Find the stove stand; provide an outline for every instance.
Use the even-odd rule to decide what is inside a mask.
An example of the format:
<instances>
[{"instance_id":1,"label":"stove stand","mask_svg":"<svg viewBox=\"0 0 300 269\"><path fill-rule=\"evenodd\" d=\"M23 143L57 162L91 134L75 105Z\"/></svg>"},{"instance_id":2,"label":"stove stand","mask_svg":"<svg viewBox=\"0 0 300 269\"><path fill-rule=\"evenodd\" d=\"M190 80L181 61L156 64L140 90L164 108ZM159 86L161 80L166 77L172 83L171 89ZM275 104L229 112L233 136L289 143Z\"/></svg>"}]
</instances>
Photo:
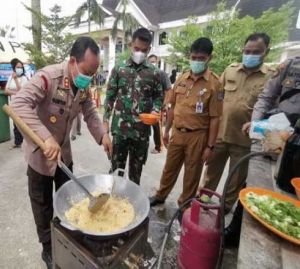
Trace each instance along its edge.
<instances>
[{"instance_id":1,"label":"stove stand","mask_svg":"<svg viewBox=\"0 0 300 269\"><path fill-rule=\"evenodd\" d=\"M54 269L119 269L136 269L143 268L147 269L154 268L156 261L153 250L147 241L149 220L148 218L141 224L138 227L131 231L116 237L99 237L89 236L77 231L71 231L63 227L60 223L59 219L55 218L51 224L52 248L53 261Z\"/></svg>"}]
</instances>

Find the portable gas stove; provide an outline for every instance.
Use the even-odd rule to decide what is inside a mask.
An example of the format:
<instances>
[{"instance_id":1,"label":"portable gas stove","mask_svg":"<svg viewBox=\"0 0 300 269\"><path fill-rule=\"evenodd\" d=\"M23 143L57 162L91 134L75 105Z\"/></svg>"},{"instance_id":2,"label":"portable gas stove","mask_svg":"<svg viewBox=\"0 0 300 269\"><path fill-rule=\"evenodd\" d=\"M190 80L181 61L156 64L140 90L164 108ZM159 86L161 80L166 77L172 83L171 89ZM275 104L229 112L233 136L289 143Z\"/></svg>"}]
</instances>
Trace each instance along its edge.
<instances>
[{"instance_id":1,"label":"portable gas stove","mask_svg":"<svg viewBox=\"0 0 300 269\"><path fill-rule=\"evenodd\" d=\"M147 241L148 235L149 218L148 218L136 228L133 230L121 235L112 237L93 237L82 233L78 231L70 231L62 226L59 219L55 218L51 224L52 246L53 263L54 269L100 269L104 268L111 269L136 269L143 268L148 269L153 268L156 262L156 258L154 258L154 253L150 245Z\"/></svg>"}]
</instances>

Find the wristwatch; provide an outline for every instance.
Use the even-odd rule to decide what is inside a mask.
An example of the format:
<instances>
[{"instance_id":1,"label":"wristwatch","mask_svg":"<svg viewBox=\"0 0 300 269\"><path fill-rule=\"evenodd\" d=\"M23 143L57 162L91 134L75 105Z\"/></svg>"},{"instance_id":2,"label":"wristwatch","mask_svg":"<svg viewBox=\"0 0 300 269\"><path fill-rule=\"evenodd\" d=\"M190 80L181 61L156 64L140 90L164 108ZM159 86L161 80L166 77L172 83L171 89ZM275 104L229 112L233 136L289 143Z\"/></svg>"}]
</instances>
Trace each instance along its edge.
<instances>
[{"instance_id":1,"label":"wristwatch","mask_svg":"<svg viewBox=\"0 0 300 269\"><path fill-rule=\"evenodd\" d=\"M208 145L207 143L207 147L211 150L213 150L215 146L213 145Z\"/></svg>"}]
</instances>

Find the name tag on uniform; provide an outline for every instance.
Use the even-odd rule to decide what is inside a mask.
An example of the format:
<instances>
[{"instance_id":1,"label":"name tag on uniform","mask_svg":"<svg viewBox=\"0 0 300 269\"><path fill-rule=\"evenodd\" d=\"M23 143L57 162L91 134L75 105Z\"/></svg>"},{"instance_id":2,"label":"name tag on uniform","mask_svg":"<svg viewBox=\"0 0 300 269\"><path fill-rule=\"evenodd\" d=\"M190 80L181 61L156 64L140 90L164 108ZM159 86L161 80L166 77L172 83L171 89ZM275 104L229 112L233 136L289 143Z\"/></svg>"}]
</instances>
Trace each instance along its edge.
<instances>
[{"instance_id":1,"label":"name tag on uniform","mask_svg":"<svg viewBox=\"0 0 300 269\"><path fill-rule=\"evenodd\" d=\"M196 104L196 108L195 112L198 113L203 113L203 109L204 105L203 102L197 102Z\"/></svg>"}]
</instances>

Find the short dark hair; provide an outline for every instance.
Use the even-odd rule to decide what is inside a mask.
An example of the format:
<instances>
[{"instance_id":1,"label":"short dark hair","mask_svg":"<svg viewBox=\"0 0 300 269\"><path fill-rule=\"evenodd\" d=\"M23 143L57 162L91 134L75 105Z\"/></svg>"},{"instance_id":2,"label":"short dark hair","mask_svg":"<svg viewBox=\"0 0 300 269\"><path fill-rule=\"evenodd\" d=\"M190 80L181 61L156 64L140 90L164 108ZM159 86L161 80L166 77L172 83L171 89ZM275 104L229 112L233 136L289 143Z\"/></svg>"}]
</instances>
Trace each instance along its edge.
<instances>
[{"instance_id":1,"label":"short dark hair","mask_svg":"<svg viewBox=\"0 0 300 269\"><path fill-rule=\"evenodd\" d=\"M13 58L10 63L11 63L12 68L15 72L16 66L18 63L21 63L24 70L24 65L22 61L17 58Z\"/></svg>"},{"instance_id":2,"label":"short dark hair","mask_svg":"<svg viewBox=\"0 0 300 269\"><path fill-rule=\"evenodd\" d=\"M158 56L154 54L152 54L148 56L148 59L153 58L153 57L157 59L155 60L158 60Z\"/></svg>"},{"instance_id":3,"label":"short dark hair","mask_svg":"<svg viewBox=\"0 0 300 269\"><path fill-rule=\"evenodd\" d=\"M200 53L204 53L210 55L212 54L213 49L213 45L210 39L209 39L205 37L201 37L194 41L191 47L190 53L191 52Z\"/></svg>"},{"instance_id":4,"label":"short dark hair","mask_svg":"<svg viewBox=\"0 0 300 269\"><path fill-rule=\"evenodd\" d=\"M86 36L82 36L78 38L77 38L73 45L71 49L70 56L74 56L75 57L77 62L79 62L83 60L86 50L89 49L96 55L100 54L99 53L99 48L97 44L92 38Z\"/></svg>"},{"instance_id":5,"label":"short dark hair","mask_svg":"<svg viewBox=\"0 0 300 269\"><path fill-rule=\"evenodd\" d=\"M258 33L254 33L248 36L244 44L247 45L245 44L249 41L256 41L260 39L262 39L266 46L267 47L269 47L270 42L270 38L268 34L261 32L262 33L256 32Z\"/></svg>"},{"instance_id":6,"label":"short dark hair","mask_svg":"<svg viewBox=\"0 0 300 269\"><path fill-rule=\"evenodd\" d=\"M145 42L150 45L152 41L152 36L149 30L145 28L140 28L134 32L132 37L132 41L136 41L134 40L139 39Z\"/></svg>"}]
</instances>

